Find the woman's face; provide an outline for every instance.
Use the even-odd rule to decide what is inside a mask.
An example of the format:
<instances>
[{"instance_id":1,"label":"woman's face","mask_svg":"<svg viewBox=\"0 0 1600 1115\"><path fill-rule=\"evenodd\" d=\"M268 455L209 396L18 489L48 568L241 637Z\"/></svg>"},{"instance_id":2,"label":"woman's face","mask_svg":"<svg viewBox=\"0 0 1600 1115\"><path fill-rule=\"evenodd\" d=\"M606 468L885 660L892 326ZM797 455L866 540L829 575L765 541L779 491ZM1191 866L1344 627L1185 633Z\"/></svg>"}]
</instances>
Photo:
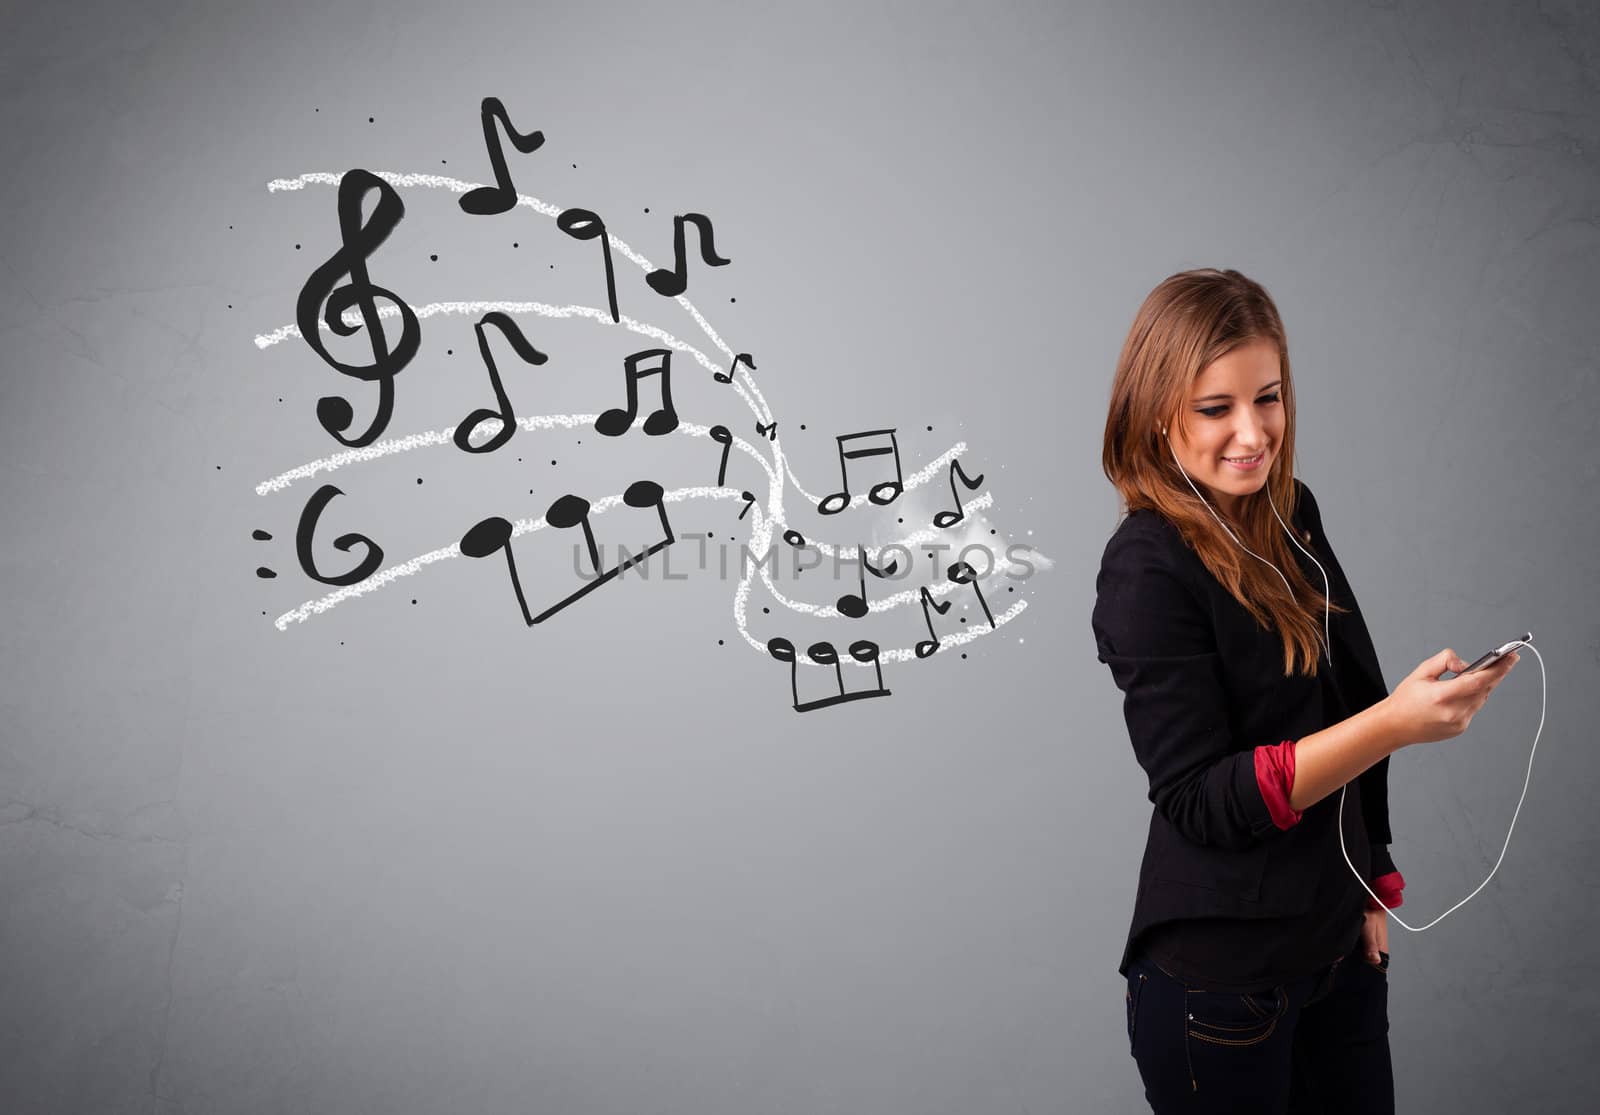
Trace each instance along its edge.
<instances>
[{"instance_id":1,"label":"woman's face","mask_svg":"<svg viewBox=\"0 0 1600 1115\"><path fill-rule=\"evenodd\" d=\"M1194 382L1184 405L1183 428L1175 421L1167 424L1171 449L1196 487L1227 515L1234 516L1240 499L1262 488L1280 450L1286 422L1280 391L1281 372L1278 348L1269 340L1259 339L1244 344L1206 366ZM1259 456L1261 460L1251 468L1240 468L1228 460Z\"/></svg>"}]
</instances>

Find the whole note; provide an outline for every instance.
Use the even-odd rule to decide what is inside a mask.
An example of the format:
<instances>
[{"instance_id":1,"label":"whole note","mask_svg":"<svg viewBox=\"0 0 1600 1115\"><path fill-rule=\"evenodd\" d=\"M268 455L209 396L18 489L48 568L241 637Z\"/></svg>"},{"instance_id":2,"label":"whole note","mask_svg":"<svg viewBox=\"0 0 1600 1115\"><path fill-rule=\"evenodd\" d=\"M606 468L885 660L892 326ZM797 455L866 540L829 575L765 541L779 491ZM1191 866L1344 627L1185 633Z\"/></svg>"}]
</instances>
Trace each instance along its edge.
<instances>
[{"instance_id":1,"label":"whole note","mask_svg":"<svg viewBox=\"0 0 1600 1115\"><path fill-rule=\"evenodd\" d=\"M557 218L557 227L575 239L582 241L598 238L601 242L610 312L613 322L620 322L617 303L614 270L609 238L603 220L594 212L579 208L571 208L563 211Z\"/></svg>"},{"instance_id":2,"label":"whole note","mask_svg":"<svg viewBox=\"0 0 1600 1115\"><path fill-rule=\"evenodd\" d=\"M712 224L704 214L689 213L674 217L674 266L671 270L657 268L646 275L647 282L657 293L670 297L680 296L687 288L687 270L684 227L686 223L693 224L697 231L702 260L709 266L721 266L730 263L730 259L719 257L714 249Z\"/></svg>"},{"instance_id":3,"label":"whole note","mask_svg":"<svg viewBox=\"0 0 1600 1115\"><path fill-rule=\"evenodd\" d=\"M353 448L368 445L382 433L394 409L394 377L412 360L420 345L420 325L413 309L390 290L372 284L365 263L403 217L405 208L397 192L377 175L363 169L351 169L340 180L337 203L341 247L309 276L297 297L296 321L303 340L328 364L346 376L378 383L379 397L374 419L366 431L352 439L343 436L355 418L349 401L339 396L320 397L315 410L321 426L342 444ZM365 328L373 356L370 363L349 363L333 358L321 337L321 321L335 334L345 338ZM398 307L402 334L391 350L376 303L380 297ZM379 195L370 217L362 221L363 202L368 191ZM348 324L342 315L353 307L360 309L361 324ZM341 286L338 279L347 274L351 281Z\"/></svg>"},{"instance_id":4,"label":"whole note","mask_svg":"<svg viewBox=\"0 0 1600 1115\"><path fill-rule=\"evenodd\" d=\"M504 388L488 342L485 326L492 325L499 329L518 355L526 362L537 366L546 363L548 357L530 344L513 319L501 311L489 311L474 325L480 354L487 370L497 403L497 410L482 408L472 411L455 429L453 439L458 448L470 453L488 453L505 444L515 432L516 424L510 400ZM502 429L481 445L472 445L470 436L483 421L497 417L502 421Z\"/></svg>"},{"instance_id":5,"label":"whole note","mask_svg":"<svg viewBox=\"0 0 1600 1115\"><path fill-rule=\"evenodd\" d=\"M956 488L956 480L959 475L962 484L969 490L975 489L985 481L982 473L974 479L968 479L961 467L958 459L951 459L949 474L949 481L955 504L955 511L940 511L934 516L933 525L937 528L947 528L963 520L965 511L962 500Z\"/></svg>"},{"instance_id":6,"label":"whole note","mask_svg":"<svg viewBox=\"0 0 1600 1115\"><path fill-rule=\"evenodd\" d=\"M753 370L757 369L750 354L741 352L736 354L730 366L728 373L714 372L713 377L718 383L731 384L738 367L741 362L749 366Z\"/></svg>"},{"instance_id":7,"label":"whole note","mask_svg":"<svg viewBox=\"0 0 1600 1115\"><path fill-rule=\"evenodd\" d=\"M721 453L717 476L717 486L722 487L725 482L725 473L733 439L731 431L725 426L719 424L711 427L708 432L708 436L723 447Z\"/></svg>"},{"instance_id":8,"label":"whole note","mask_svg":"<svg viewBox=\"0 0 1600 1115\"><path fill-rule=\"evenodd\" d=\"M332 485L324 484L310 497L299 519L296 535L296 552L302 570L312 579L321 583L339 586L352 585L364 580L377 570L383 559L383 549L369 538L358 533L345 533L333 541L334 548L347 553L356 545L364 546L366 551L363 561L346 573L337 575L324 575L317 569L312 549L315 532L323 510L334 497L343 494L342 490Z\"/></svg>"},{"instance_id":9,"label":"whole note","mask_svg":"<svg viewBox=\"0 0 1600 1115\"><path fill-rule=\"evenodd\" d=\"M495 181L494 186L480 186L469 191L459 199L460 208L467 213L477 215L492 215L505 212L516 206L517 194L510 178L495 121L499 121L517 151L526 155L536 150L545 142L542 131L536 130L524 135L515 130L501 101L494 97L484 97L480 112L485 144L488 152Z\"/></svg>"}]
</instances>

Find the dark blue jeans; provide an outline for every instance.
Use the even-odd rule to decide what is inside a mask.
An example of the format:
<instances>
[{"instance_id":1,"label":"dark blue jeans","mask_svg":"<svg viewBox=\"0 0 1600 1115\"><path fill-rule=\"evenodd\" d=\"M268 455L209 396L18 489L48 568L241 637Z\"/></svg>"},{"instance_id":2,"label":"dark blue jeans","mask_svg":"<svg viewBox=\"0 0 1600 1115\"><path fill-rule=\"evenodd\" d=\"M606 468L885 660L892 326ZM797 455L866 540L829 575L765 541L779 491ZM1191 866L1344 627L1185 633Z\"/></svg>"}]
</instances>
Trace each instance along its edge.
<instances>
[{"instance_id":1,"label":"dark blue jeans","mask_svg":"<svg viewBox=\"0 0 1600 1115\"><path fill-rule=\"evenodd\" d=\"M1155 1115L1178 1112L1238 1115L1392 1115L1394 1108L1392 1067L1388 1040L1387 973L1366 960L1359 941L1352 953L1296 981L1243 994L1194 990L1146 957L1135 958L1128 969L1126 1002L1129 1044Z\"/></svg>"}]
</instances>

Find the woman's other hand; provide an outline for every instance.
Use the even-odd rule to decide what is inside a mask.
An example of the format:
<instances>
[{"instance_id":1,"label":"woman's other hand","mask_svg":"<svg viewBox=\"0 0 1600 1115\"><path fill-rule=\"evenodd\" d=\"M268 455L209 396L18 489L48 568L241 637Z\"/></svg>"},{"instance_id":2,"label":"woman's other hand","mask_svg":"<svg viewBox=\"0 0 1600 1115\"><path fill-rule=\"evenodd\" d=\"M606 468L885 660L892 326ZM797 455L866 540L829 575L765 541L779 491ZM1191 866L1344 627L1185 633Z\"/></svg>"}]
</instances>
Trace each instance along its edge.
<instances>
[{"instance_id":1,"label":"woman's other hand","mask_svg":"<svg viewBox=\"0 0 1600 1115\"><path fill-rule=\"evenodd\" d=\"M1367 963L1377 967L1383 963L1382 954L1388 953L1388 915L1386 910L1369 910L1365 911L1361 935L1362 952Z\"/></svg>"},{"instance_id":2,"label":"woman's other hand","mask_svg":"<svg viewBox=\"0 0 1600 1115\"><path fill-rule=\"evenodd\" d=\"M1447 647L1420 664L1385 699L1401 739L1408 743L1430 742L1452 738L1464 732L1477 712L1486 703L1489 693L1511 672L1520 656L1515 652L1509 653L1496 662L1471 673L1439 681L1439 676L1446 671L1461 671L1469 664Z\"/></svg>"}]
</instances>

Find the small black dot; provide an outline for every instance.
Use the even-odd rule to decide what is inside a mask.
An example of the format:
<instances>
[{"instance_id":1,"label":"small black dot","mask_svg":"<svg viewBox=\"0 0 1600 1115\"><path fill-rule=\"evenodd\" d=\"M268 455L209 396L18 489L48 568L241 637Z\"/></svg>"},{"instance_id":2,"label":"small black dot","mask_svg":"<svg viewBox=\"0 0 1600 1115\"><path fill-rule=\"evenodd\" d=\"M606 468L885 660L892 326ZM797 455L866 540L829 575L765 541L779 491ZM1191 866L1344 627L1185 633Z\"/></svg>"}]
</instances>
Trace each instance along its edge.
<instances>
[{"instance_id":1,"label":"small black dot","mask_svg":"<svg viewBox=\"0 0 1600 1115\"><path fill-rule=\"evenodd\" d=\"M737 300L736 297L730 297L730 300L729 298L730 303L736 303Z\"/></svg>"},{"instance_id":2,"label":"small black dot","mask_svg":"<svg viewBox=\"0 0 1600 1115\"><path fill-rule=\"evenodd\" d=\"M369 123L371 123L375 122L375 118L370 116L369 117Z\"/></svg>"},{"instance_id":3,"label":"small black dot","mask_svg":"<svg viewBox=\"0 0 1600 1115\"><path fill-rule=\"evenodd\" d=\"M555 269L555 265L553 263L549 265L549 269Z\"/></svg>"},{"instance_id":4,"label":"small black dot","mask_svg":"<svg viewBox=\"0 0 1600 1115\"><path fill-rule=\"evenodd\" d=\"M278 400L281 404L282 402L283 404L284 400L281 396Z\"/></svg>"},{"instance_id":5,"label":"small black dot","mask_svg":"<svg viewBox=\"0 0 1600 1115\"><path fill-rule=\"evenodd\" d=\"M650 211L649 207L645 207L643 211L645 213L649 213Z\"/></svg>"},{"instance_id":6,"label":"small black dot","mask_svg":"<svg viewBox=\"0 0 1600 1115\"><path fill-rule=\"evenodd\" d=\"M770 608L764 606L762 610L764 614L770 614Z\"/></svg>"},{"instance_id":7,"label":"small black dot","mask_svg":"<svg viewBox=\"0 0 1600 1115\"><path fill-rule=\"evenodd\" d=\"M227 227L231 230L235 227L231 224Z\"/></svg>"},{"instance_id":8,"label":"small black dot","mask_svg":"<svg viewBox=\"0 0 1600 1115\"><path fill-rule=\"evenodd\" d=\"M551 465L554 466L557 464L557 461L554 459L551 460Z\"/></svg>"},{"instance_id":9,"label":"small black dot","mask_svg":"<svg viewBox=\"0 0 1600 1115\"><path fill-rule=\"evenodd\" d=\"M897 523L903 524L904 522L903 516L897 519Z\"/></svg>"},{"instance_id":10,"label":"small black dot","mask_svg":"<svg viewBox=\"0 0 1600 1115\"><path fill-rule=\"evenodd\" d=\"M415 606L418 602L416 598L413 598L411 602Z\"/></svg>"},{"instance_id":11,"label":"small black dot","mask_svg":"<svg viewBox=\"0 0 1600 1115\"><path fill-rule=\"evenodd\" d=\"M296 250L300 250L301 248L301 244L297 243L294 246Z\"/></svg>"},{"instance_id":12,"label":"small black dot","mask_svg":"<svg viewBox=\"0 0 1600 1115\"><path fill-rule=\"evenodd\" d=\"M520 464L524 458L518 457L517 459Z\"/></svg>"},{"instance_id":13,"label":"small black dot","mask_svg":"<svg viewBox=\"0 0 1600 1115\"><path fill-rule=\"evenodd\" d=\"M534 494L534 490L530 488L529 493L530 494Z\"/></svg>"},{"instance_id":14,"label":"small black dot","mask_svg":"<svg viewBox=\"0 0 1600 1115\"><path fill-rule=\"evenodd\" d=\"M1008 586L1008 592L1014 592L1014 586Z\"/></svg>"},{"instance_id":15,"label":"small black dot","mask_svg":"<svg viewBox=\"0 0 1600 1115\"><path fill-rule=\"evenodd\" d=\"M517 242L513 242L513 248L515 249L519 247L519 243Z\"/></svg>"},{"instance_id":16,"label":"small black dot","mask_svg":"<svg viewBox=\"0 0 1600 1115\"><path fill-rule=\"evenodd\" d=\"M232 309L234 305L230 304L227 304L227 308Z\"/></svg>"},{"instance_id":17,"label":"small black dot","mask_svg":"<svg viewBox=\"0 0 1600 1115\"><path fill-rule=\"evenodd\" d=\"M992 528L990 532L992 536L993 535L997 533L996 529Z\"/></svg>"},{"instance_id":18,"label":"small black dot","mask_svg":"<svg viewBox=\"0 0 1600 1115\"><path fill-rule=\"evenodd\" d=\"M713 538L714 538L714 533L710 532L707 532L707 535L708 539Z\"/></svg>"},{"instance_id":19,"label":"small black dot","mask_svg":"<svg viewBox=\"0 0 1600 1115\"><path fill-rule=\"evenodd\" d=\"M447 349L447 356L449 355L453 355L453 349Z\"/></svg>"},{"instance_id":20,"label":"small black dot","mask_svg":"<svg viewBox=\"0 0 1600 1115\"><path fill-rule=\"evenodd\" d=\"M724 640L719 638L718 643L719 646L724 645Z\"/></svg>"},{"instance_id":21,"label":"small black dot","mask_svg":"<svg viewBox=\"0 0 1600 1115\"><path fill-rule=\"evenodd\" d=\"M931 432L933 429L933 425L929 425L926 427L927 431Z\"/></svg>"},{"instance_id":22,"label":"small black dot","mask_svg":"<svg viewBox=\"0 0 1600 1115\"><path fill-rule=\"evenodd\" d=\"M447 165L447 160L443 159L441 159L441 165Z\"/></svg>"},{"instance_id":23,"label":"small black dot","mask_svg":"<svg viewBox=\"0 0 1600 1115\"><path fill-rule=\"evenodd\" d=\"M438 258L437 254L430 254L430 261L437 262Z\"/></svg>"},{"instance_id":24,"label":"small black dot","mask_svg":"<svg viewBox=\"0 0 1600 1115\"><path fill-rule=\"evenodd\" d=\"M216 470L220 471L221 470L221 466L222 465L218 464L215 466Z\"/></svg>"},{"instance_id":25,"label":"small black dot","mask_svg":"<svg viewBox=\"0 0 1600 1115\"><path fill-rule=\"evenodd\" d=\"M267 613L264 609L261 614L264 616L268 614Z\"/></svg>"},{"instance_id":26,"label":"small black dot","mask_svg":"<svg viewBox=\"0 0 1600 1115\"><path fill-rule=\"evenodd\" d=\"M807 428L805 424L800 424L799 429L804 430Z\"/></svg>"},{"instance_id":27,"label":"small black dot","mask_svg":"<svg viewBox=\"0 0 1600 1115\"><path fill-rule=\"evenodd\" d=\"M344 646L346 642L342 641L340 643L341 646Z\"/></svg>"},{"instance_id":28,"label":"small black dot","mask_svg":"<svg viewBox=\"0 0 1600 1115\"><path fill-rule=\"evenodd\" d=\"M967 621L966 617L961 617L960 622L964 624L964 623L968 622Z\"/></svg>"},{"instance_id":29,"label":"small black dot","mask_svg":"<svg viewBox=\"0 0 1600 1115\"><path fill-rule=\"evenodd\" d=\"M964 653L963 652L961 656L963 660L967 659L968 655Z\"/></svg>"},{"instance_id":30,"label":"small black dot","mask_svg":"<svg viewBox=\"0 0 1600 1115\"><path fill-rule=\"evenodd\" d=\"M422 478L418 477L416 483L420 486L423 482Z\"/></svg>"},{"instance_id":31,"label":"small black dot","mask_svg":"<svg viewBox=\"0 0 1600 1115\"><path fill-rule=\"evenodd\" d=\"M314 108L314 111L319 113L320 111L320 107L316 107L318 108Z\"/></svg>"},{"instance_id":32,"label":"small black dot","mask_svg":"<svg viewBox=\"0 0 1600 1115\"><path fill-rule=\"evenodd\" d=\"M577 164L573 163L575 164L571 164L572 168L576 169L577 168Z\"/></svg>"}]
</instances>

